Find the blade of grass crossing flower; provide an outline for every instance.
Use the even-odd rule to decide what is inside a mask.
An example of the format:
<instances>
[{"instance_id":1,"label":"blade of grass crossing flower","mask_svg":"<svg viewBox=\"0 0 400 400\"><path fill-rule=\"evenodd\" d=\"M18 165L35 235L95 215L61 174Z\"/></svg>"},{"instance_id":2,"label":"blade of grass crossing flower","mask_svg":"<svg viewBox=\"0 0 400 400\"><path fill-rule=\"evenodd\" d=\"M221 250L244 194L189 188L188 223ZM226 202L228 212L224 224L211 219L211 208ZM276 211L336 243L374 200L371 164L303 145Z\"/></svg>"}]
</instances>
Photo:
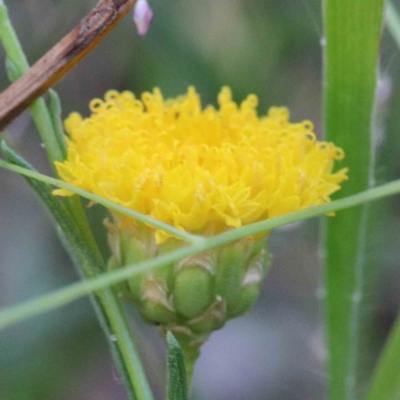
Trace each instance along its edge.
<instances>
[{"instance_id":1,"label":"blade of grass crossing flower","mask_svg":"<svg viewBox=\"0 0 400 400\"><path fill-rule=\"evenodd\" d=\"M371 130L377 74L378 54L383 15L383 0L325 0L324 5L325 43L325 62L324 103L326 138L344 149L350 178L349 182L343 186L339 196L343 198L369 188L373 161L371 146ZM364 280L363 259L363 251L368 228L367 211L360 206L344 211L327 221L325 234L326 246L325 273L326 295L326 316L329 360L328 365L330 384L330 399L334 400L357 399L357 372L361 327L360 308Z\"/></svg>"},{"instance_id":2,"label":"blade of grass crossing flower","mask_svg":"<svg viewBox=\"0 0 400 400\"><path fill-rule=\"evenodd\" d=\"M0 167L2 167L21 174L60 188L68 190L85 198L121 213L139 221L164 230L185 241L195 242L203 239L199 236L193 235L150 217L125 207L119 205L108 200L67 183L63 181L40 174L37 171L25 169L9 163L0 160Z\"/></svg>"},{"instance_id":3,"label":"blade of grass crossing flower","mask_svg":"<svg viewBox=\"0 0 400 400\"><path fill-rule=\"evenodd\" d=\"M153 398L142 367L139 357L124 316L119 301L110 287L94 293L94 304L97 315L112 349L112 353L115 357L116 364L120 371L123 378L129 376L129 385L126 392L132 397L132 389L134 389L135 395L138 400L152 400ZM27 182L37 193L51 212L64 235L68 251L72 256L72 260L78 265L82 275L88 278L94 277L103 271L102 262L97 256L92 253L85 240L81 239L80 232L71 220L62 204L52 193L51 186L31 178L26 178ZM31 169L30 165L17 155L2 142L2 151L8 160L27 169Z\"/></svg>"},{"instance_id":4,"label":"blade of grass crossing flower","mask_svg":"<svg viewBox=\"0 0 400 400\"><path fill-rule=\"evenodd\" d=\"M188 390L186 372L183 352L178 342L172 333L168 331L167 335L168 361L168 400L188 400Z\"/></svg>"},{"instance_id":5,"label":"blade of grass crossing flower","mask_svg":"<svg viewBox=\"0 0 400 400\"><path fill-rule=\"evenodd\" d=\"M392 182L331 203L294 212L255 223L195 242L189 246L158 256L146 261L127 266L125 268L102 274L90 280L74 284L15 306L6 307L0 310L0 330L24 320L67 304L90 293L118 283L138 274L176 262L182 259L235 241L245 237L270 230L281 226L353 207L400 193L400 180ZM29 171L19 167L18 172L24 175L35 178ZM5 167L5 163L0 161L0 167ZM8 169L14 170L7 165Z\"/></svg>"}]
</instances>

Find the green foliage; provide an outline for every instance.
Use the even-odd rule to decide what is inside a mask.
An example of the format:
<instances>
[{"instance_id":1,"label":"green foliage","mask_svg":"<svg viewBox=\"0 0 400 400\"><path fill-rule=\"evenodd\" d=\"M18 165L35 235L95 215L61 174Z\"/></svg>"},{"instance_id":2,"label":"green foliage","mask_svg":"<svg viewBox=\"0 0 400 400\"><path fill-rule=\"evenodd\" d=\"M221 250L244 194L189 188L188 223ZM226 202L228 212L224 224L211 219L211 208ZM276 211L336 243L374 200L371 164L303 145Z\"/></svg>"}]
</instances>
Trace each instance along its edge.
<instances>
[{"instance_id":1,"label":"green foliage","mask_svg":"<svg viewBox=\"0 0 400 400\"><path fill-rule=\"evenodd\" d=\"M343 186L339 194L341 199L368 188L373 174L372 125L380 39L383 13L383 0L325 0L325 7L325 97L324 101L326 139L343 148L346 154L345 163L349 170L350 181ZM326 224L326 281L327 331L328 339L330 400L354 399L358 397L357 371L359 363L362 329L361 308L365 277L365 247L368 234L368 210L364 207L354 207L338 214L335 218L329 219Z\"/></svg>"},{"instance_id":2,"label":"green foliage","mask_svg":"<svg viewBox=\"0 0 400 400\"><path fill-rule=\"evenodd\" d=\"M191 235L60 181L40 174L4 146L3 151L10 163L0 161L0 166L23 175L42 198L61 228L60 237L72 259L84 275L93 279L81 282L21 304L0 310L0 329L69 303L90 293L100 322L107 336L129 396L133 399L132 384L145 389L139 389L138 399L151 399L151 395L119 304L110 286L162 266L259 232L263 232L286 224L341 210L334 218L328 218L326 236L326 257L327 320L331 400L351 400L359 397L360 389L358 378L361 368L362 331L364 326L363 291L369 262L366 247L371 247L371 221L377 216L364 204L400 192L400 180L367 191L374 173L371 131L384 0L325 0L325 120L327 140L333 141L347 152L343 165L350 167L350 180L340 193L341 199L330 204L263 221L210 238ZM240 56L251 62L237 64L234 54L224 54L224 67L220 71L204 57L196 46L176 26L184 18L177 4L162 4L169 17L154 28L161 41L151 38L145 45L163 54L164 61L155 63L142 44L135 44L135 55L142 61L129 67L135 68L132 86L163 84L174 94L196 76L198 86L207 85L210 92L215 92L220 85L220 75L230 83L235 81L241 95L247 92L251 83L257 89L277 81L274 89L268 89L279 101L283 84L277 77L281 72L278 55L289 49L293 39L287 29L279 28L279 23L255 11L250 24L250 45L237 47ZM187 247L167 253L147 261L137 260L125 269L106 272L77 195L61 200L52 195L52 186L62 188L142 222L163 229L189 243ZM390 338L378 367L367 400L398 400L400 392L400 319ZM61 106L57 95L51 91L49 108L42 98L31 109L51 161L64 159L66 153L61 118ZM15 80L30 68L9 19L6 8L0 0L0 38L7 52L6 66L10 80ZM168 400L188 398L183 352L173 335L168 332ZM388 26L394 38L399 42L400 22L392 3L388 2L386 14ZM258 34L258 28L268 26L269 40ZM296 37L296 48L306 48L307 41ZM249 71L259 71L262 63L262 75L257 82ZM188 313L192 313L193 304L183 304ZM292 97L293 81L286 85ZM266 3L256 9L268 10ZM264 85L264 75L268 75L269 83ZM280 30L285 30L285 35L275 35ZM243 70L239 76L235 72L239 67ZM247 294L251 302L254 296L252 292ZM241 38L232 34L233 41ZM121 77L116 77L115 82L122 81ZM261 95L261 101L268 97ZM119 341L112 340L117 335Z\"/></svg>"},{"instance_id":3,"label":"green foliage","mask_svg":"<svg viewBox=\"0 0 400 400\"><path fill-rule=\"evenodd\" d=\"M75 284L17 306L11 306L0 311L0 330L25 319L59 307L97 290L113 285L152 269L164 266L190 256L227 244L248 236L267 231L281 226L327 214L334 211L343 210L399 193L400 193L400 179L343 199L315 207L287 214L244 226L209 238L203 238L184 248L167 253L142 262L127 266L123 269L109 272L85 282ZM86 196L86 192L60 181L23 168L0 161L0 166L23 175L64 188L78 192Z\"/></svg>"},{"instance_id":4,"label":"green foliage","mask_svg":"<svg viewBox=\"0 0 400 400\"><path fill-rule=\"evenodd\" d=\"M108 288L91 296L98 319L105 333L117 366L125 385L127 393L130 399L152 400L152 396L135 347L133 343L119 303L113 291ZM74 224L64 207L52 193L51 187L47 184L31 178L26 178L27 182L36 192L50 211L58 224L62 241L82 277L95 277L102 269L102 260L95 255L85 241L81 238L79 230ZM16 154L3 142L1 148L4 155L10 162L35 172L29 164ZM135 395L134 388L137 394Z\"/></svg>"},{"instance_id":5,"label":"green foliage","mask_svg":"<svg viewBox=\"0 0 400 400\"><path fill-rule=\"evenodd\" d=\"M379 363L378 364L376 374L372 382L371 390L365 400L398 400L400 397L400 320L399 318L386 345L385 350Z\"/></svg>"},{"instance_id":6,"label":"green foliage","mask_svg":"<svg viewBox=\"0 0 400 400\"><path fill-rule=\"evenodd\" d=\"M185 368L184 355L182 350L178 342L172 333L168 332L166 336L168 353L168 400L188 400L188 390L186 372Z\"/></svg>"},{"instance_id":7,"label":"green foliage","mask_svg":"<svg viewBox=\"0 0 400 400\"><path fill-rule=\"evenodd\" d=\"M111 348L115 361L125 385L129 397L141 400L152 400L153 396L150 389L118 298L110 287L93 295L93 305ZM45 183L32 179L27 178L27 182L39 195L44 203L49 209L64 235L73 260L78 262L82 275L87 279L95 276L104 270L104 264L82 208L80 200L76 198L67 199L65 208L53 195L50 187ZM67 154L61 120L61 105L56 92L50 91L50 111L44 100L40 99L33 103L30 110L45 146L51 165L56 174L55 162L63 160ZM7 7L1 2L0 7L0 39L6 51L8 73L11 79L16 79L19 75L23 75L29 68L28 62L18 38L9 18ZM33 172L31 166L2 143L2 151L8 160Z\"/></svg>"},{"instance_id":8,"label":"green foliage","mask_svg":"<svg viewBox=\"0 0 400 400\"><path fill-rule=\"evenodd\" d=\"M370 390L366 400L378 400L382 399L389 400L397 400L400 395L400 319L399 315L385 346L375 370L375 375L370 383ZM394 5L391 1L387 1L385 14L387 27L400 51L400 17ZM396 136L387 139L387 147L396 145ZM394 106L397 110L398 102L395 102ZM396 133L397 131L397 123L396 125Z\"/></svg>"},{"instance_id":9,"label":"green foliage","mask_svg":"<svg viewBox=\"0 0 400 400\"><path fill-rule=\"evenodd\" d=\"M58 95L54 90L49 90L50 100L50 105L49 109L51 120L53 127L54 135L57 141L58 147L62 155L62 159L65 159L67 155L67 152L65 136L62 124L62 116L61 101Z\"/></svg>"},{"instance_id":10,"label":"green foliage","mask_svg":"<svg viewBox=\"0 0 400 400\"><path fill-rule=\"evenodd\" d=\"M28 71L29 65L16 33L10 21L7 8L4 4L0 4L0 40L6 51L8 75L11 79L15 79ZM50 115L46 105L44 99L40 98L30 106L31 111L39 132L47 150L52 167L54 161L59 161L63 159L63 154L57 141L57 136L54 131Z\"/></svg>"}]
</instances>

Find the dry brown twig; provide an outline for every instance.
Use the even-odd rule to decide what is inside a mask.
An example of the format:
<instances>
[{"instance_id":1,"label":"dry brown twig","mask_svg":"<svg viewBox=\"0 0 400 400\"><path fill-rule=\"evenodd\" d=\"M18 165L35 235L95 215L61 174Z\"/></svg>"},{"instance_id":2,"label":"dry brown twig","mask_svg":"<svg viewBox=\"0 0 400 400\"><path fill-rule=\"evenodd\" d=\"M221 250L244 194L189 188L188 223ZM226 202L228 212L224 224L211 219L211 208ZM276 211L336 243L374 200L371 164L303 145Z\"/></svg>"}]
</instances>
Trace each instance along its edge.
<instances>
[{"instance_id":1,"label":"dry brown twig","mask_svg":"<svg viewBox=\"0 0 400 400\"><path fill-rule=\"evenodd\" d=\"M29 71L0 94L0 131L2 129L50 88L59 81L99 43L102 39L133 7L137 0L101 0L93 10L82 20L80 24L61 40L38 61L32 67Z\"/></svg>"}]
</instances>

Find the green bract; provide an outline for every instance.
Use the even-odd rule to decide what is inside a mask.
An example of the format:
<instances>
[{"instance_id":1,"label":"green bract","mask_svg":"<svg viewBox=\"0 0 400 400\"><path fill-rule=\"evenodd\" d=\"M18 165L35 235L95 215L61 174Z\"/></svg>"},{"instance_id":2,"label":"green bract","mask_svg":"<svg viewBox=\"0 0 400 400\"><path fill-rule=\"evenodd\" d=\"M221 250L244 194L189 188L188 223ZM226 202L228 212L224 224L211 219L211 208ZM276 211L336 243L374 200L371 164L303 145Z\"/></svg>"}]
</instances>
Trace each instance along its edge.
<instances>
[{"instance_id":1,"label":"green bract","mask_svg":"<svg viewBox=\"0 0 400 400\"><path fill-rule=\"evenodd\" d=\"M200 347L214 330L219 329L230 319L246 313L257 299L262 281L268 271L269 261L265 234L258 238L248 237L215 249L186 258L178 262L165 265L158 269L133 276L125 282L116 286L120 298L135 304L146 321L157 326L164 335L168 331L173 332L183 349L186 357L196 358ZM109 269L115 269L146 260L184 246L184 242L171 238L161 244L155 244L155 230L144 225L121 229L118 222L106 221L109 234L109 241L112 251L112 255L109 261Z\"/></svg>"}]
</instances>

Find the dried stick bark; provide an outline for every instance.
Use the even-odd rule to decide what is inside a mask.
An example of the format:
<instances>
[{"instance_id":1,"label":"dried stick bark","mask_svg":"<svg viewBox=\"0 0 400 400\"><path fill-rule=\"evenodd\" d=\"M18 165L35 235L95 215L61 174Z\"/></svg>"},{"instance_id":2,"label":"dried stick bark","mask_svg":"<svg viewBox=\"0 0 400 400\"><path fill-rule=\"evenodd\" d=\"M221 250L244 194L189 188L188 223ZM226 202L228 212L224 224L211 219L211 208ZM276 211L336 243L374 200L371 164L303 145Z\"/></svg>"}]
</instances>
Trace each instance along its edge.
<instances>
[{"instance_id":1,"label":"dried stick bark","mask_svg":"<svg viewBox=\"0 0 400 400\"><path fill-rule=\"evenodd\" d=\"M102 39L133 7L137 0L101 0L95 8L83 19L79 25L75 28L49 51L24 75L0 94L0 131L39 97L60 80L86 55L99 43Z\"/></svg>"}]
</instances>

